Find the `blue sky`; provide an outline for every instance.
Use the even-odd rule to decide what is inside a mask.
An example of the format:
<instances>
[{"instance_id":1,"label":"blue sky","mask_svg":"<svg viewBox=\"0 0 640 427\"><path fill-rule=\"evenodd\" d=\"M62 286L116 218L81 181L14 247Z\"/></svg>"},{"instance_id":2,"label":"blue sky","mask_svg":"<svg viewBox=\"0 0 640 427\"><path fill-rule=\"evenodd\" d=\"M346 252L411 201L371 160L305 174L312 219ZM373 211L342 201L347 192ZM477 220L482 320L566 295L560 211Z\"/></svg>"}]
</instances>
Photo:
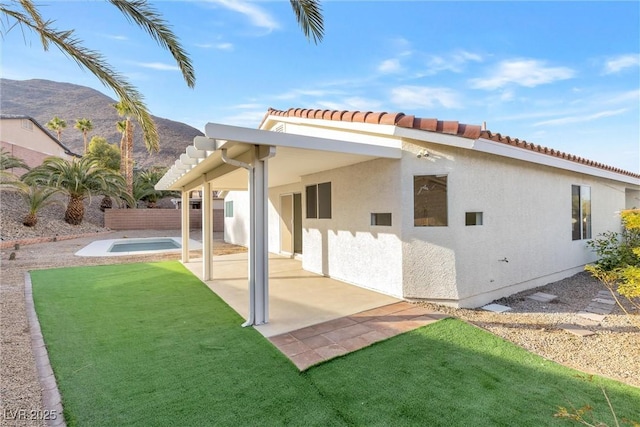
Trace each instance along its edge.
<instances>
[{"instance_id":1,"label":"blue sky","mask_svg":"<svg viewBox=\"0 0 640 427\"><path fill-rule=\"evenodd\" d=\"M324 1L325 39L317 45L307 41L298 27L288 1L213 0L209 1L162 1L153 3L169 22L193 60L197 80L195 89L188 89L169 54L104 1L39 1L42 13L60 29L73 29L86 46L99 51L142 92L153 115L182 121L202 130L208 121L256 128L268 108L287 109L292 107L396 112L478 125L487 122L487 129L640 173L640 2L570 2ZM36 36L13 29L2 40L2 77L13 79L41 78L90 86L112 96L95 78L54 49L44 53Z\"/></svg>"}]
</instances>

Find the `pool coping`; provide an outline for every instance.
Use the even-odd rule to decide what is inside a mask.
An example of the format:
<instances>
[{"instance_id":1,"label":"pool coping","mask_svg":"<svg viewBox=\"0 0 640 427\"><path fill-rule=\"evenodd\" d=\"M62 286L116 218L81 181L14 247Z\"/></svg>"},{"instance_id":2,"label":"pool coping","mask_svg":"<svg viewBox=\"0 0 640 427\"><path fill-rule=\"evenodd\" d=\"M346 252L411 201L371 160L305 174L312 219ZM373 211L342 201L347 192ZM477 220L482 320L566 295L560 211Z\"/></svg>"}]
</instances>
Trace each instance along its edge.
<instances>
[{"instance_id":1,"label":"pool coping","mask_svg":"<svg viewBox=\"0 0 640 427\"><path fill-rule=\"evenodd\" d=\"M82 257L101 257L124 256L167 253L179 253L182 249L182 241L180 237L152 237L150 238L128 238L114 239L98 240L93 242L76 252L74 255ZM141 243L153 240L173 240L178 246L177 248L154 250L136 251L114 252L109 252L109 250L114 244L121 243ZM202 249L202 244L195 240L189 238L189 250L198 250Z\"/></svg>"}]
</instances>

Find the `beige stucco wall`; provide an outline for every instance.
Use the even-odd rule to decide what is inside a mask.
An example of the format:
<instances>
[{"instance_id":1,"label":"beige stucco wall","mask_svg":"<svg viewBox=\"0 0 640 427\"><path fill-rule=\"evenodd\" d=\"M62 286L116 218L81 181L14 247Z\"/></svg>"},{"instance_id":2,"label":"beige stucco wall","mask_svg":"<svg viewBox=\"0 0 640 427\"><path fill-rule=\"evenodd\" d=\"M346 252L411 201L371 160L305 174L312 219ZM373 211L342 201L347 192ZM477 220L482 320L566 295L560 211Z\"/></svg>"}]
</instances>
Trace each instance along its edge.
<instances>
[{"instance_id":1,"label":"beige stucco wall","mask_svg":"<svg viewBox=\"0 0 640 427\"><path fill-rule=\"evenodd\" d=\"M587 185L591 187L592 207L592 237L604 231L619 229L619 218L616 212L625 207L625 187L612 181L497 156L460 149L426 144L418 145L407 144L403 160L403 206L413 206L413 175L448 174L448 208L449 222L447 227L413 227L413 213L410 208L404 211L403 248L404 297L423 298L464 306L479 306L500 297L566 277L582 270L584 265L595 260L595 255L586 247L585 240L573 241L571 234L571 185ZM465 212L483 212L483 226L465 226ZM432 153L428 158L417 159L416 154L424 146Z\"/></svg>"},{"instance_id":2,"label":"beige stucco wall","mask_svg":"<svg viewBox=\"0 0 640 427\"><path fill-rule=\"evenodd\" d=\"M402 297L402 244L400 240L401 220L399 162L392 160L373 160L348 167L336 169L302 177L302 182L269 189L269 251L280 253L280 195L302 193L302 239L303 243L302 264L306 270L395 296ZM225 241L247 246L249 238L249 209L248 192L228 192L225 201L234 201L234 218L225 218ZM305 185L332 182L332 219L307 219ZM392 212L392 226L371 226L371 213L383 213Z\"/></svg>"},{"instance_id":3,"label":"beige stucco wall","mask_svg":"<svg viewBox=\"0 0 640 427\"><path fill-rule=\"evenodd\" d=\"M402 243L400 238L402 215L402 207L400 203L400 162L396 160L378 159L303 177L303 186L327 182L332 183L332 219L303 219L303 268L314 272L398 297L402 297ZM371 226L371 213L392 213L392 226ZM305 195L303 191L303 217L305 217Z\"/></svg>"},{"instance_id":4,"label":"beige stucco wall","mask_svg":"<svg viewBox=\"0 0 640 427\"><path fill-rule=\"evenodd\" d=\"M64 149L54 141L36 125L28 119L16 118L18 119L4 119L0 120L0 140L2 147L8 151L13 155L24 160L27 165L31 167L38 166L46 157L55 156L71 160L71 156L67 155ZM28 125L23 128L23 121Z\"/></svg>"},{"instance_id":5,"label":"beige stucco wall","mask_svg":"<svg viewBox=\"0 0 640 427\"><path fill-rule=\"evenodd\" d=\"M230 191L224 199L224 202L232 201L234 213L232 217L224 217L224 240L229 243L244 246L248 246L249 242L250 232L249 214L250 210L249 197L248 191Z\"/></svg>"},{"instance_id":6,"label":"beige stucco wall","mask_svg":"<svg viewBox=\"0 0 640 427\"><path fill-rule=\"evenodd\" d=\"M626 194L625 192L626 199L626 203L625 208L628 209L640 209L640 190L626 189Z\"/></svg>"},{"instance_id":7,"label":"beige stucco wall","mask_svg":"<svg viewBox=\"0 0 640 427\"><path fill-rule=\"evenodd\" d=\"M461 148L406 140L402 160L374 160L301 177L301 182L269 189L269 251L280 253L280 195L298 192L302 194L303 224L303 269L399 297L410 299L423 299L457 306L478 307L501 297L567 277L583 270L585 264L595 260L595 256L586 245L586 240L573 241L571 234L571 185L591 186L592 210L592 236L620 227L619 210L638 204L638 190L611 180ZM448 175L448 225L444 227L414 227L413 208L413 176L441 174ZM249 206L247 192L230 192L225 200L234 200L234 218L225 218L225 239L232 243L247 245L249 233ZM306 219L305 185L332 182L332 219ZM371 226L371 213L392 213L392 226ZM465 226L465 212L483 212L483 226ZM426 148L430 156L418 158L417 154Z\"/></svg>"}]
</instances>

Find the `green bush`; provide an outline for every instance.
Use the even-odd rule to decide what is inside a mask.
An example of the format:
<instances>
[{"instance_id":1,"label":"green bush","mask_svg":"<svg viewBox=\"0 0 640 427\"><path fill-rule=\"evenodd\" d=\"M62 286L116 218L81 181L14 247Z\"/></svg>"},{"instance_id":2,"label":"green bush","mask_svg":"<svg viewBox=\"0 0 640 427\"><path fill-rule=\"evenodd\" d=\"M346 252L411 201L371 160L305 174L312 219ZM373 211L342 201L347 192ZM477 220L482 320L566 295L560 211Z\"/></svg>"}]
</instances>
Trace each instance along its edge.
<instances>
[{"instance_id":1,"label":"green bush","mask_svg":"<svg viewBox=\"0 0 640 427\"><path fill-rule=\"evenodd\" d=\"M598 238L589 241L588 245L595 251L599 258L596 264L586 266L586 270L603 283L611 291L613 296L617 299L616 293L626 298L640 312L640 209L621 211L622 232L607 232L600 234ZM640 320L628 313L633 323L640 326ZM621 308L626 309L618 301Z\"/></svg>"}]
</instances>

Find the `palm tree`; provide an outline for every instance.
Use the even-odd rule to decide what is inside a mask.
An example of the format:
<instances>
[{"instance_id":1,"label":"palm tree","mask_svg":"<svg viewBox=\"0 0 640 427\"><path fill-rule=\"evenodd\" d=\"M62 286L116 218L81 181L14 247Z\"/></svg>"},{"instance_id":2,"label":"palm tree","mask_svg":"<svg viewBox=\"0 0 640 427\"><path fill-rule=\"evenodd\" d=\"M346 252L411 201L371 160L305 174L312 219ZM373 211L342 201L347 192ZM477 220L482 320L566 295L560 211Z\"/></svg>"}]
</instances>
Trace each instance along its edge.
<instances>
[{"instance_id":1,"label":"palm tree","mask_svg":"<svg viewBox=\"0 0 640 427\"><path fill-rule=\"evenodd\" d=\"M23 177L23 181L30 185L43 185L57 188L69 197L64 220L71 225L80 225L84 216L84 200L93 195L107 195L125 198L128 203L132 203L132 199L126 192L126 187L123 177L115 171L99 167L96 160L86 157L79 159L67 160L55 157L49 157L39 166L33 169Z\"/></svg>"},{"instance_id":2,"label":"palm tree","mask_svg":"<svg viewBox=\"0 0 640 427\"><path fill-rule=\"evenodd\" d=\"M55 117L45 124L51 130L55 132L56 132L57 138L60 142L63 129L66 128L67 124L66 121L55 116Z\"/></svg>"},{"instance_id":3,"label":"palm tree","mask_svg":"<svg viewBox=\"0 0 640 427\"><path fill-rule=\"evenodd\" d=\"M23 226L32 227L36 225L38 221L37 213L41 209L51 204L57 204L62 203L58 200L51 197L60 192L58 189L50 187L34 185L32 186L28 185L23 182L19 182L13 187L16 188L28 207L28 212L23 221Z\"/></svg>"},{"instance_id":4,"label":"palm tree","mask_svg":"<svg viewBox=\"0 0 640 427\"><path fill-rule=\"evenodd\" d=\"M120 148L121 163L120 161L120 172L124 177L125 173L124 158L124 154L123 150L125 150L126 146L126 120L116 122L116 126L117 130L121 135Z\"/></svg>"},{"instance_id":5,"label":"palm tree","mask_svg":"<svg viewBox=\"0 0 640 427\"><path fill-rule=\"evenodd\" d=\"M115 171L119 171L122 163L121 158L121 153L119 149L116 145L109 144L105 138L97 136L94 136L89 143L88 156L96 160L99 166ZM101 201L100 209L103 213L107 209L111 209L113 205L113 201L109 195L104 195Z\"/></svg>"},{"instance_id":6,"label":"palm tree","mask_svg":"<svg viewBox=\"0 0 640 427\"><path fill-rule=\"evenodd\" d=\"M88 147L87 140L88 133L93 129L93 124L91 120L86 118L82 118L76 120L74 127L75 128L82 132L83 136L84 146L84 153L86 156Z\"/></svg>"},{"instance_id":7,"label":"palm tree","mask_svg":"<svg viewBox=\"0 0 640 427\"><path fill-rule=\"evenodd\" d=\"M114 106L120 117L125 117L125 120L117 122L117 129L122 132L121 144L120 148L121 154L121 159L120 172L125 178L129 194L132 194L133 190L133 168L134 164L133 155L133 124L130 117L131 111L126 105L121 102L114 104Z\"/></svg>"},{"instance_id":8,"label":"palm tree","mask_svg":"<svg viewBox=\"0 0 640 427\"><path fill-rule=\"evenodd\" d=\"M150 169L142 171L136 174L134 182L133 193L133 197L136 201L143 200L147 202L147 208L155 208L158 200L166 196L175 195L176 192L155 190L155 185L162 177L166 172L166 168L159 168L155 167Z\"/></svg>"},{"instance_id":9,"label":"palm tree","mask_svg":"<svg viewBox=\"0 0 640 427\"><path fill-rule=\"evenodd\" d=\"M107 87L113 90L123 104L130 110L132 115L141 126L144 137L144 142L148 150L158 150L159 138L156 126L143 100L142 96L133 85L107 63L103 55L96 51L84 47L82 41L75 37L74 30L59 30L52 26L54 21L43 19L38 6L31 0L21 0L8 3L4 2L0 3L0 11L9 22L2 28L7 28L7 32L16 26L29 29L39 35L43 47L46 52L50 44L54 45L78 64L92 73ZM120 10L127 19L133 22L145 31L163 48L170 52L180 69L188 87L194 88L195 82L195 74L191 61L167 23L158 11L151 6L147 0L106 0ZM290 0L296 18L306 37L317 43L323 36L323 19L319 0Z\"/></svg>"}]
</instances>

